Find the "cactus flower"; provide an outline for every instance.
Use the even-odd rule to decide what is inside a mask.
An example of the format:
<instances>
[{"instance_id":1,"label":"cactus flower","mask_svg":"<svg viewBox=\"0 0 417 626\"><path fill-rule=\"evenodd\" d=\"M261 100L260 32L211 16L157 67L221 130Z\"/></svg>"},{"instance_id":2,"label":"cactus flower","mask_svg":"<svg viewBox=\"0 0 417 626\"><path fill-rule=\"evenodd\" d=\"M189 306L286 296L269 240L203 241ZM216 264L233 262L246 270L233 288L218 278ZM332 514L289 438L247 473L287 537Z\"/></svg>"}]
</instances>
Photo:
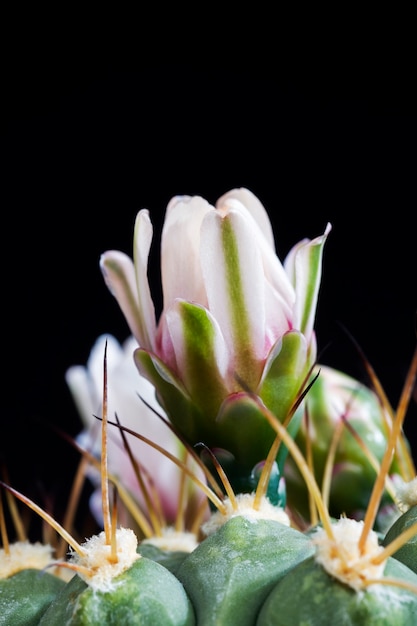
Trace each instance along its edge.
<instances>
[{"instance_id":1,"label":"cactus flower","mask_svg":"<svg viewBox=\"0 0 417 626\"><path fill-rule=\"evenodd\" d=\"M316 358L314 323L321 276L323 247L331 227L329 223L323 234L312 240L305 239L294 245L282 264L276 253L271 224L265 209L257 197L246 188L230 190L213 206L200 196L176 196L168 203L161 235L161 273L163 304L161 315L157 321L148 276L148 258L153 236L153 229L148 210L144 208L137 213L134 231L133 259L121 251L109 250L101 255L100 265L107 286L116 299L139 346L133 357L141 374L155 386L158 400L171 421L192 445L201 442L211 449L226 451L237 473L248 480L254 466L265 458L276 435L250 398L250 394L257 394L279 420L284 421L304 386L308 373ZM245 490L242 482L238 490Z\"/></svg>"},{"instance_id":2,"label":"cactus flower","mask_svg":"<svg viewBox=\"0 0 417 626\"><path fill-rule=\"evenodd\" d=\"M129 337L122 346L112 335L102 335L94 343L86 366L74 365L66 371L66 381L85 427L77 438L81 446L99 456L101 449L101 423L93 416L101 416L103 389L103 358L107 341L107 355L108 419L113 422L116 414L121 424L155 442L177 458L185 459L185 448L173 433L141 399L141 397L160 414L165 414L155 399L154 388L145 378L141 377L133 361L133 353L138 344L133 337ZM166 524L174 524L177 518L179 506L183 506L180 495L183 473L172 461L146 443L128 434L129 445L134 458L145 471L142 475L146 488L152 490L152 499L157 494ZM149 518L143 491L140 486L130 458L124 446L119 430L109 424L108 435L108 470L117 477L123 486L134 498L144 514ZM91 481L98 486L91 498L91 508L98 522L102 524L102 497L98 471L94 470L90 474ZM187 496L190 515L194 514L203 498L195 484L190 481ZM196 465L192 468L202 480L202 473Z\"/></svg>"},{"instance_id":3,"label":"cactus flower","mask_svg":"<svg viewBox=\"0 0 417 626\"><path fill-rule=\"evenodd\" d=\"M297 410L307 416L309 420L302 420L296 440L305 455L307 447L307 438L311 447L313 468L318 484L322 485L326 463L336 429L341 428L333 462L328 504L331 515L337 518L343 514L361 520L367 508L376 477L387 446L389 432L392 422L372 389L350 376L329 366L317 365L320 373L307 395L303 406ZM381 499L377 527L389 522L391 516L399 515L394 500L396 496L396 484L403 481L411 462L409 443L402 433L390 466L390 477L393 489L390 494L387 490ZM306 486L292 459L288 458L285 470L287 493L290 506L308 518L308 494Z\"/></svg>"}]
</instances>

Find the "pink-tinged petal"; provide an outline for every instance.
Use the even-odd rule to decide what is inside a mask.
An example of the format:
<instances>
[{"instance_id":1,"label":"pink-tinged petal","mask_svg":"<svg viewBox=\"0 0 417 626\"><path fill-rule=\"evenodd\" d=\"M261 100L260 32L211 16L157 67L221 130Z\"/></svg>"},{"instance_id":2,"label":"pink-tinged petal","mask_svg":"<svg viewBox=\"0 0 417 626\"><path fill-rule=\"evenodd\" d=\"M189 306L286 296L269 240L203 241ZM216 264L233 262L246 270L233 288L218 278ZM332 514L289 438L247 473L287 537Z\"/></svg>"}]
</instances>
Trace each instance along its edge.
<instances>
[{"instance_id":1,"label":"pink-tinged petal","mask_svg":"<svg viewBox=\"0 0 417 626\"><path fill-rule=\"evenodd\" d=\"M248 221L242 213L233 210L224 216L217 212L208 213L203 221L201 233L201 260L204 279L211 313L218 322L234 364L234 368L238 376L251 386L258 383L260 362L264 357L265 324L264 275L260 251L253 241L253 232Z\"/></svg>"},{"instance_id":2,"label":"pink-tinged petal","mask_svg":"<svg viewBox=\"0 0 417 626\"><path fill-rule=\"evenodd\" d=\"M293 328L292 315L292 310L281 294L274 289L268 282L265 286L265 314L266 318L265 327L265 354L268 354L273 344L285 333Z\"/></svg>"},{"instance_id":3,"label":"pink-tinged petal","mask_svg":"<svg viewBox=\"0 0 417 626\"><path fill-rule=\"evenodd\" d=\"M138 212L135 222L134 235L134 247L133 254L136 277L139 307L141 314L142 322L142 326L141 330L143 338L139 345L149 349L155 348L155 338L156 326L155 311L148 280L148 264L149 254L153 236L153 230L148 211L145 209Z\"/></svg>"},{"instance_id":4,"label":"pink-tinged petal","mask_svg":"<svg viewBox=\"0 0 417 626\"><path fill-rule=\"evenodd\" d=\"M200 303L204 306L207 302L201 271L199 258L200 234L201 223L206 214L215 209L207 201L200 197L178 196L172 199L168 205L161 236L161 275L164 305L164 309L168 308L176 298L182 298Z\"/></svg>"},{"instance_id":5,"label":"pink-tinged petal","mask_svg":"<svg viewBox=\"0 0 417 626\"><path fill-rule=\"evenodd\" d=\"M296 298L295 291L282 264L279 259L269 247L263 246L261 248L265 278L272 286L275 291L280 294L280 295L288 307L293 308Z\"/></svg>"},{"instance_id":6,"label":"pink-tinged petal","mask_svg":"<svg viewBox=\"0 0 417 626\"><path fill-rule=\"evenodd\" d=\"M242 213L249 222L252 233L252 245L257 245L261 253L265 278L282 297L290 308L293 306L295 299L295 292L282 264L276 255L271 226L267 215L263 207L254 195L246 190L237 190L242 192L241 194L232 192L226 194L220 199L216 205L217 209L223 215L232 210Z\"/></svg>"},{"instance_id":7,"label":"pink-tinged petal","mask_svg":"<svg viewBox=\"0 0 417 626\"><path fill-rule=\"evenodd\" d=\"M231 190L220 197L216 203L216 208L221 210L224 205L230 205L230 200L238 200L248 211L263 234L272 249L275 250L275 243L271 223L268 215L264 207L258 198L249 190L245 188L237 188L232 190Z\"/></svg>"},{"instance_id":8,"label":"pink-tinged petal","mask_svg":"<svg viewBox=\"0 0 417 626\"><path fill-rule=\"evenodd\" d=\"M135 265L130 257L121 251L111 250L102 254L100 260L100 268L102 272L107 286L112 294L116 299L125 317L130 329L141 347L148 349L155 349L155 331L156 327L155 312L148 284L147 273L148 258L152 239L152 228L147 210L141 210L136 217L134 241Z\"/></svg>"},{"instance_id":9,"label":"pink-tinged petal","mask_svg":"<svg viewBox=\"0 0 417 626\"><path fill-rule=\"evenodd\" d=\"M286 258L284 264L286 270L294 286L296 293L296 298L293 317L294 327L302 331L309 340L312 335L316 311L319 290L321 281L323 249L329 233L331 229L331 225L327 224L324 234L312 240L304 239L292 248Z\"/></svg>"},{"instance_id":10,"label":"pink-tinged petal","mask_svg":"<svg viewBox=\"0 0 417 626\"><path fill-rule=\"evenodd\" d=\"M156 343L156 348L155 352L160 359L166 364L168 368L175 372L178 372L176 356L170 332L167 325L166 312L163 312L160 319L157 330Z\"/></svg>"},{"instance_id":11,"label":"pink-tinged petal","mask_svg":"<svg viewBox=\"0 0 417 626\"><path fill-rule=\"evenodd\" d=\"M146 335L144 323L141 311L139 307L138 294L136 284L135 270L132 259L123 252L115 250L109 250L101 255L100 260L100 267L106 284L110 291L117 301L123 313L131 331L140 345L146 345Z\"/></svg>"}]
</instances>

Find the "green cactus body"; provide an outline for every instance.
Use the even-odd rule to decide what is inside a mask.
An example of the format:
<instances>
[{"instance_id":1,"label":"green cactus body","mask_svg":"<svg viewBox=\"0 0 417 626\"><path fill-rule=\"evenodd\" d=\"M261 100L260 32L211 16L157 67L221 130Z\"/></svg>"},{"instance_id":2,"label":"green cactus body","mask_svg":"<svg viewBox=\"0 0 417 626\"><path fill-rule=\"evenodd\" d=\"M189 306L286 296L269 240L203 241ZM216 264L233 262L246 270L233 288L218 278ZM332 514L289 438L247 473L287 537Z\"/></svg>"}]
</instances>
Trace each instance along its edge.
<instances>
[{"instance_id":1,"label":"green cactus body","mask_svg":"<svg viewBox=\"0 0 417 626\"><path fill-rule=\"evenodd\" d=\"M150 543L141 543L138 547L138 551L141 555L159 563L175 574L177 570L189 552L177 550L168 550L162 549Z\"/></svg>"},{"instance_id":2,"label":"green cactus body","mask_svg":"<svg viewBox=\"0 0 417 626\"><path fill-rule=\"evenodd\" d=\"M312 553L314 549L309 538L295 529L273 520L261 519L249 519L241 514L231 518L221 527L201 542L199 546L186 557L177 571L177 576L184 586L195 608L198 626L229 626L233 624L253 626L257 613L272 587L293 567Z\"/></svg>"},{"instance_id":3,"label":"green cactus body","mask_svg":"<svg viewBox=\"0 0 417 626\"><path fill-rule=\"evenodd\" d=\"M34 626L38 624L40 619L51 603L66 584L64 580L52 574L35 569L24 569L9 577L0 580L0 626Z\"/></svg>"},{"instance_id":4,"label":"green cactus body","mask_svg":"<svg viewBox=\"0 0 417 626\"><path fill-rule=\"evenodd\" d=\"M271 592L262 607L255 626L336 626L403 626L417 623L417 594L398 586L382 584L372 584L362 590L358 591L332 577L312 556L297 565L281 579ZM399 579L417 585L417 575L396 559L389 557L385 563L384 577Z\"/></svg>"},{"instance_id":5,"label":"green cactus body","mask_svg":"<svg viewBox=\"0 0 417 626\"><path fill-rule=\"evenodd\" d=\"M183 586L166 567L145 557L141 557L127 570L114 579L114 587L108 591L102 591L92 588L77 575L71 579L40 620L39 626L122 626L195 626L195 620L193 608Z\"/></svg>"},{"instance_id":6,"label":"green cactus body","mask_svg":"<svg viewBox=\"0 0 417 626\"><path fill-rule=\"evenodd\" d=\"M382 545L387 546L399 535L417 522L417 505L414 505L400 516L392 525L386 534L382 542ZM417 573L417 534L416 534L394 553L393 557L405 564L412 570Z\"/></svg>"},{"instance_id":7,"label":"green cactus body","mask_svg":"<svg viewBox=\"0 0 417 626\"><path fill-rule=\"evenodd\" d=\"M339 438L333 465L329 497L329 513L336 518L342 514L359 519L364 517L378 471L370 460L365 448L372 454L377 464L381 463L387 446L388 428L385 412L377 395L374 391L357 380L333 368L319 364L320 373L296 414L296 418L301 419L301 427L296 435L296 442L305 457L308 444L311 448L312 465L317 483L322 485L331 442L340 424L345 422ZM286 463L285 473L288 505L298 511L308 520L309 516L308 488L293 458L289 457ZM403 467L409 463L409 443L402 433L393 454L388 475L398 477L403 475ZM376 527L385 532L384 509L393 505L393 499L390 493L384 490L380 498ZM363 442L365 449L360 446L353 433Z\"/></svg>"}]
</instances>

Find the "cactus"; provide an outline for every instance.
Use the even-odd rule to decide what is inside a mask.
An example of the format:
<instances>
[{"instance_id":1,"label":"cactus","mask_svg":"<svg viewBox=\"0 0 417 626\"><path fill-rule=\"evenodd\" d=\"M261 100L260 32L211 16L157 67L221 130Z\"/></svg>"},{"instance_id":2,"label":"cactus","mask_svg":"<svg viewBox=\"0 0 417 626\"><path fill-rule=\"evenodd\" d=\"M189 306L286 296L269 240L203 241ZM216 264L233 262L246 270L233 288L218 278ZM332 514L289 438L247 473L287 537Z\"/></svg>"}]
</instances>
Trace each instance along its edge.
<instances>
[{"instance_id":1,"label":"cactus","mask_svg":"<svg viewBox=\"0 0 417 626\"><path fill-rule=\"evenodd\" d=\"M246 189L235 189L221 197L215 208L199 197L175 197L169 205L162 237L163 314L157 323L148 281L147 262L153 233L147 210L138 212L135 228L133 260L120 251L108 251L100 258L100 268L133 333L123 348L111 337L111 369L107 370L107 341L103 335L95 345L87 367L70 368L66 377L86 427L72 444L80 451L82 472L95 487L92 511L100 529L81 543L53 517L4 481L0 481L1 491L20 500L46 521L69 546L69 553L53 560L46 545L40 547L47 558L35 570L27 555L19 566L7 566L18 543L8 545L4 512L0 507L0 526L4 548L0 555L0 626L100 626L111 624L158 626L349 626L402 626L417 622L417 517L416 472L403 425L417 374L417 349L412 359L397 410L393 410L371 365L364 360L370 383L369 388L346 374L318 364L314 322L321 272L322 251L331 226L319 237L296 244L282 265L276 256L269 219L258 199ZM52 574L52 567L68 573L66 578ZM100 350L104 348L103 370L99 371Z\"/></svg>"},{"instance_id":2,"label":"cactus","mask_svg":"<svg viewBox=\"0 0 417 626\"><path fill-rule=\"evenodd\" d=\"M168 569L154 561L140 556L128 569L112 579L112 588L94 588L76 574L50 605L39 622L39 626L48 626L104 624L122 624L128 626L139 624L148 625L165 624L169 626L194 626L195 622L193 608L180 582Z\"/></svg>"},{"instance_id":3,"label":"cactus","mask_svg":"<svg viewBox=\"0 0 417 626\"><path fill-rule=\"evenodd\" d=\"M52 602L65 585L64 580L52 574L28 567L6 578L0 579L0 624L11 626L36 626Z\"/></svg>"},{"instance_id":4,"label":"cactus","mask_svg":"<svg viewBox=\"0 0 417 626\"><path fill-rule=\"evenodd\" d=\"M228 625L234 623L244 626L252 626L260 608L274 584L283 577L297 564L313 552L314 548L308 536L293 528L271 519L257 519L243 514L232 517L216 531L201 542L199 546L184 559L176 574L184 586L195 608L197 621L200 626Z\"/></svg>"},{"instance_id":5,"label":"cactus","mask_svg":"<svg viewBox=\"0 0 417 626\"><path fill-rule=\"evenodd\" d=\"M417 615L417 577L405 566L395 559L388 559L384 573L388 577L414 584L415 590L409 591L400 587L381 584L370 587L365 591L359 592L346 585L341 584L330 575L316 561L314 557L310 557L293 569L275 587L263 605L255 624L257 626L297 626L301 624L308 626L329 626L335 624L344 624L354 626L401 626L414 623Z\"/></svg>"},{"instance_id":6,"label":"cactus","mask_svg":"<svg viewBox=\"0 0 417 626\"><path fill-rule=\"evenodd\" d=\"M388 530L381 544L387 546L391 544L406 531L410 537L406 543L398 547L393 554L394 557L406 565L413 571L417 573L417 534L415 533L417 525L417 505L414 505L400 515Z\"/></svg>"}]
</instances>

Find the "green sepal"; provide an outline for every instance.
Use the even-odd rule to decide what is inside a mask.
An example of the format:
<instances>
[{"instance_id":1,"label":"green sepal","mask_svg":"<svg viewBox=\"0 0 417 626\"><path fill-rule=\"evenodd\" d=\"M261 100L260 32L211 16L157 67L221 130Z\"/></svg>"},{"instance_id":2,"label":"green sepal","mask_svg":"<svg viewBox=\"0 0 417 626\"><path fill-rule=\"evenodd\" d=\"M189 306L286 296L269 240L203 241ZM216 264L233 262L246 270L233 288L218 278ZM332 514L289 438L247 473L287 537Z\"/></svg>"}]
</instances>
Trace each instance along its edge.
<instances>
[{"instance_id":1,"label":"green sepal","mask_svg":"<svg viewBox=\"0 0 417 626\"><path fill-rule=\"evenodd\" d=\"M134 359L140 373L152 383L156 390L156 396L160 404L166 412L174 426L176 426L191 444L193 444L201 440L198 427L204 424L204 420L200 413L193 404L189 395L180 381L166 365L154 354L142 349L137 349L134 353Z\"/></svg>"},{"instance_id":2,"label":"green sepal","mask_svg":"<svg viewBox=\"0 0 417 626\"><path fill-rule=\"evenodd\" d=\"M297 331L288 331L277 343L272 349L265 366L263 379L258 391L259 395L267 407L281 423L285 422L291 414L307 383L306 378L311 365L306 340L303 334ZM300 428L303 416L301 411L295 411L288 424L287 429L292 438L296 438ZM284 468L288 453L287 447L283 443L280 447L276 458L280 473L284 475Z\"/></svg>"},{"instance_id":3,"label":"green sepal","mask_svg":"<svg viewBox=\"0 0 417 626\"><path fill-rule=\"evenodd\" d=\"M0 625L9 626L36 626L51 603L66 584L64 580L52 574L36 569L24 569L7 578L0 579Z\"/></svg>"},{"instance_id":4,"label":"green sepal","mask_svg":"<svg viewBox=\"0 0 417 626\"><path fill-rule=\"evenodd\" d=\"M243 626L253 626L256 622L256 616L269 592L279 580L283 577L298 563L314 552L313 544L307 536L295 529L273 520L260 519L256 520L239 515L230 519L216 531L201 542L185 559L177 571L177 577L183 584L195 608L198 626L229 626L234 623Z\"/></svg>"},{"instance_id":5,"label":"green sepal","mask_svg":"<svg viewBox=\"0 0 417 626\"><path fill-rule=\"evenodd\" d=\"M322 261L324 246L331 229L330 223L328 222L324 234L309 241L304 240L295 245L286 258L285 263L286 272L295 288L296 292L296 306L297 326L308 338L312 333L321 278L322 270Z\"/></svg>"},{"instance_id":6,"label":"green sepal","mask_svg":"<svg viewBox=\"0 0 417 626\"><path fill-rule=\"evenodd\" d=\"M221 407L217 417L218 424L221 428L223 436L222 446L233 454L235 459L238 464L251 470L259 462L266 458L276 436L276 432L269 423L259 403L250 393L240 392L227 397Z\"/></svg>"},{"instance_id":7,"label":"green sepal","mask_svg":"<svg viewBox=\"0 0 417 626\"><path fill-rule=\"evenodd\" d=\"M249 492L256 488L253 479L253 473L257 465L266 459L277 434L268 421L258 400L251 394L245 392L241 392L229 396L223 404L219 412L217 420L222 431L224 447L233 454L233 460L228 463L225 459L224 468L230 481L236 492ZM284 466L288 451L282 442L279 447L276 460L280 477L284 475ZM287 428L290 435L294 438L298 430L300 421L292 419Z\"/></svg>"},{"instance_id":8,"label":"green sepal","mask_svg":"<svg viewBox=\"0 0 417 626\"><path fill-rule=\"evenodd\" d=\"M108 625L121 626L153 626L157 625L172 626L195 626L194 610L182 585L174 575L163 565L145 557L141 557L126 571L114 579L115 587L112 591L101 591L92 589L78 575L74 576L50 606L40 621L38 626L99 626Z\"/></svg>"},{"instance_id":9,"label":"green sepal","mask_svg":"<svg viewBox=\"0 0 417 626\"><path fill-rule=\"evenodd\" d=\"M281 423L285 421L299 396L302 392L310 366L307 343L303 334L294 330L286 333L272 348L265 365L263 377L257 392L265 404Z\"/></svg>"},{"instance_id":10,"label":"green sepal","mask_svg":"<svg viewBox=\"0 0 417 626\"><path fill-rule=\"evenodd\" d=\"M183 300L177 300L176 305L176 310L181 322L176 334L181 335L183 355L176 357L182 361L179 367L183 383L192 399L193 404L197 406L210 422L210 416L215 416L223 399L228 393L223 376L219 369L216 348L216 336L215 323L206 308Z\"/></svg>"},{"instance_id":11,"label":"green sepal","mask_svg":"<svg viewBox=\"0 0 417 626\"><path fill-rule=\"evenodd\" d=\"M417 595L411 591L397 586L373 584L358 592L329 575L319 563L311 556L295 566L286 576L281 579L268 596L261 609L255 626L286 626L293 625L320 626L332 626L339 624L345 626L403 626L416 623L417 613ZM389 556L384 571L384 576L402 580L417 585L417 575L402 563Z\"/></svg>"}]
</instances>

